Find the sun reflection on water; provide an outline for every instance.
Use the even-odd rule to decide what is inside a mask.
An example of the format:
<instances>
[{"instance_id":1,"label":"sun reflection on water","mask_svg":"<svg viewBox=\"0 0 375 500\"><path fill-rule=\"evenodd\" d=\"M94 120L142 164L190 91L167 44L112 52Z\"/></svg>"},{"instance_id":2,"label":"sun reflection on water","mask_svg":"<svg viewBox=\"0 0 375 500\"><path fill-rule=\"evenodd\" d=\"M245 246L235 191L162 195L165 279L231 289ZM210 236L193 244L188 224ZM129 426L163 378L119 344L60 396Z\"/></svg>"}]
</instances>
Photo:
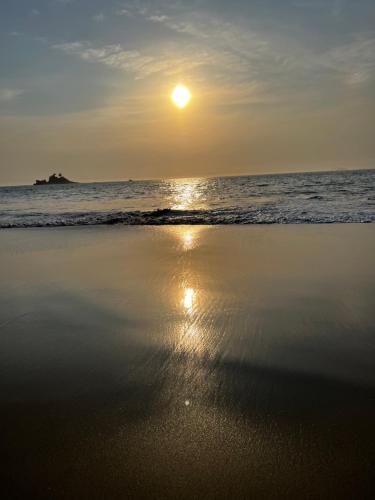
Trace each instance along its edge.
<instances>
[{"instance_id":1,"label":"sun reflection on water","mask_svg":"<svg viewBox=\"0 0 375 500\"><path fill-rule=\"evenodd\" d=\"M206 203L207 180L203 178L193 178L191 179L179 179L168 181L168 187L170 203L173 210L194 210L207 208Z\"/></svg>"}]
</instances>

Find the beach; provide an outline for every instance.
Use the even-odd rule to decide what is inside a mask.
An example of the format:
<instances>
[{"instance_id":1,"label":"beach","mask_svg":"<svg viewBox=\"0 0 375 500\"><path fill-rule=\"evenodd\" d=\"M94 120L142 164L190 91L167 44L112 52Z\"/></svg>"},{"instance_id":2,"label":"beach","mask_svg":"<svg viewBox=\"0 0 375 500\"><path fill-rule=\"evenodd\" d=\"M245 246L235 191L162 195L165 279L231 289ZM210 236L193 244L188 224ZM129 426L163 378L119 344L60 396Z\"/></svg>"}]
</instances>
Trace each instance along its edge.
<instances>
[{"instance_id":1,"label":"beach","mask_svg":"<svg viewBox=\"0 0 375 500\"><path fill-rule=\"evenodd\" d=\"M288 225L119 227L118 226L5 229L0 231L0 414L2 462L0 492L1 498L91 499L154 498L373 498L373 461L375 449L375 232L373 224Z\"/></svg>"}]
</instances>

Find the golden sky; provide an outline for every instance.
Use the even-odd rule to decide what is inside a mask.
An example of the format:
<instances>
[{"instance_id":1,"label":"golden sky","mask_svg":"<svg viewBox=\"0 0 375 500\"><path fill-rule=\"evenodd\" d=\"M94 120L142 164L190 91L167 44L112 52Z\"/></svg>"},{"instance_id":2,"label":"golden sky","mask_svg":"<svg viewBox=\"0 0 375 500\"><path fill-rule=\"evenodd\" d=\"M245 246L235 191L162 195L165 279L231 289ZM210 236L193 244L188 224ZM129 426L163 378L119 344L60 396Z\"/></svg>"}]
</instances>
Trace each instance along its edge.
<instances>
[{"instance_id":1,"label":"golden sky","mask_svg":"<svg viewBox=\"0 0 375 500\"><path fill-rule=\"evenodd\" d=\"M193 176L373 167L375 163L374 129L375 31L370 19L374 12L374 3L368 0L354 2L329 0L303 1L236 1L148 2L140 0L132 2L57 0L39 0L31 3L24 0L5 4L1 18L0 87L0 112L1 184L28 183L53 171L61 171L67 176L80 181ZM176 109L171 100L171 93L178 83L186 84L193 97L185 110Z\"/></svg>"}]
</instances>

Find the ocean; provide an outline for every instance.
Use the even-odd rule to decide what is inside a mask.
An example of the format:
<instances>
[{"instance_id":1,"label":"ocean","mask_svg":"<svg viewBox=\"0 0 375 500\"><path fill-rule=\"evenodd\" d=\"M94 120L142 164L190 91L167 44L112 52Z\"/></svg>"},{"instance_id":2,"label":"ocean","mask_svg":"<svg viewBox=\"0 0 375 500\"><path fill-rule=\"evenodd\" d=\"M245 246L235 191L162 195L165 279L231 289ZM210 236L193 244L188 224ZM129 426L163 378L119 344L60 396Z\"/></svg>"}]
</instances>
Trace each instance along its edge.
<instances>
[{"instance_id":1,"label":"ocean","mask_svg":"<svg viewBox=\"0 0 375 500\"><path fill-rule=\"evenodd\" d=\"M0 187L0 228L70 226L113 224L139 225L188 224L288 224L313 223L364 223L375 222L375 170L344 171L225 177L153 180L95 183L81 183L61 185Z\"/></svg>"}]
</instances>

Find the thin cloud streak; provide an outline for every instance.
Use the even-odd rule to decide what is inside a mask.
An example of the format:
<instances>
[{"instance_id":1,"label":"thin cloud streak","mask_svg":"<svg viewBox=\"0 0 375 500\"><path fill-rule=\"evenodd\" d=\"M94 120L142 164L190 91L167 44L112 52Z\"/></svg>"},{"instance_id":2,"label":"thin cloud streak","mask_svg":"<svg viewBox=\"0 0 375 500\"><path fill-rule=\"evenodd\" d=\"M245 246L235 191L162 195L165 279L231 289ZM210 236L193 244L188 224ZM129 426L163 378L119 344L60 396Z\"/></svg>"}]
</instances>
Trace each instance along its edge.
<instances>
[{"instance_id":1,"label":"thin cloud streak","mask_svg":"<svg viewBox=\"0 0 375 500\"><path fill-rule=\"evenodd\" d=\"M20 89L0 88L0 101L3 102L9 102L15 99L19 96L23 94L24 94L24 90Z\"/></svg>"}]
</instances>

